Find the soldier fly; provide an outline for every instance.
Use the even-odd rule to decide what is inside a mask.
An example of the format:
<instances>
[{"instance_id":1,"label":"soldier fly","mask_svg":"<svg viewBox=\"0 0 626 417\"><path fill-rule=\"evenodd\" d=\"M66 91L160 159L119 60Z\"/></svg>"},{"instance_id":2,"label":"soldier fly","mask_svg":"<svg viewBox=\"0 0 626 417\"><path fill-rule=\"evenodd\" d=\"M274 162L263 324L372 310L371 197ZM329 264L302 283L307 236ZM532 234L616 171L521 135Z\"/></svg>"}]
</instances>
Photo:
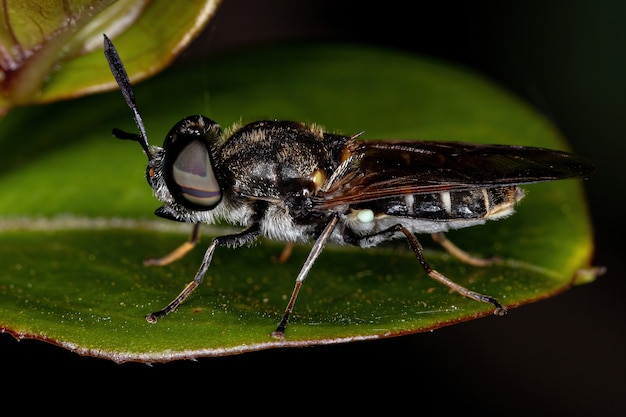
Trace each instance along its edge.
<instances>
[{"instance_id":1,"label":"soldier fly","mask_svg":"<svg viewBox=\"0 0 626 417\"><path fill-rule=\"evenodd\" d=\"M484 224L488 220L502 219L513 214L515 205L525 194L518 185L586 176L594 169L586 160L567 152L531 147L424 141L358 141L360 133L349 136L324 132L321 128L290 121L255 121L223 134L219 124L202 115L185 117L168 132L162 148L149 144L128 76L113 43L104 35L104 50L106 59L137 124L139 135L113 129L114 136L139 142L148 158L147 179L156 197L164 205L154 213L163 218L194 224L190 240L166 257L147 262L161 266L181 257L197 243L199 224L222 220L244 227L241 232L215 237L207 249L199 270L178 296L161 310L148 314L146 320L153 323L176 309L204 279L217 247L226 246L236 248L250 243L261 236L290 243L315 242L299 274L282 318L272 336L282 339L299 292L311 268L328 241L368 248L393 239L404 238L426 273L433 279L464 296L493 305L495 315L504 315L507 310L496 298L478 293L457 284L431 267L425 258L415 234L428 233L450 253L471 264L488 265L494 260L474 258L450 242L443 233L449 230Z\"/></svg>"}]
</instances>

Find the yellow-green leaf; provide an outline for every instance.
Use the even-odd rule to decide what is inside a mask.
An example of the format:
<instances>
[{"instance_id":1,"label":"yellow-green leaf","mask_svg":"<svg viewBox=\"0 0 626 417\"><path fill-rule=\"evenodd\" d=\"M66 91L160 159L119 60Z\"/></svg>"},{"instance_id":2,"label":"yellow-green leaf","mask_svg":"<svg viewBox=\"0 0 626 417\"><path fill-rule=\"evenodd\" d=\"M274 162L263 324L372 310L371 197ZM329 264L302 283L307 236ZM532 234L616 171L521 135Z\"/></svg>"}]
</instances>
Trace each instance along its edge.
<instances>
[{"instance_id":1,"label":"yellow-green leaf","mask_svg":"<svg viewBox=\"0 0 626 417\"><path fill-rule=\"evenodd\" d=\"M182 2L135 0L75 0L62 2L9 2L0 12L0 57L0 116L15 106L52 101L74 97L114 87L107 68L102 67L102 34L106 33L123 47L129 74L137 79L143 79L163 69L196 37L214 14L222 0L187 0Z\"/></svg>"}]
</instances>

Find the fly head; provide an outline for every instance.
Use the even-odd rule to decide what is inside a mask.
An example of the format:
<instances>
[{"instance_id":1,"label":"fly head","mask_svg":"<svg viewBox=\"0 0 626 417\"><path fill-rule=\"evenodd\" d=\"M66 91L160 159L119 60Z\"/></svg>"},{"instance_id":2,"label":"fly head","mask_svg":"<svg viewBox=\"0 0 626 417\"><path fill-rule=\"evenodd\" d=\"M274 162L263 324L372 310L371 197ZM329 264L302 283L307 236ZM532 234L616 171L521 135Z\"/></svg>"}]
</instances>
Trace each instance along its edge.
<instances>
[{"instance_id":1,"label":"fly head","mask_svg":"<svg viewBox=\"0 0 626 417\"><path fill-rule=\"evenodd\" d=\"M188 116L173 127L166 137L162 148L149 163L147 169L147 175L148 181L155 191L157 198L161 201L170 204L174 202L178 205L191 210L200 211L206 211L215 208L222 199L222 191L215 172L216 166L215 147L221 136L221 128L217 123L203 116Z\"/></svg>"},{"instance_id":2,"label":"fly head","mask_svg":"<svg viewBox=\"0 0 626 417\"><path fill-rule=\"evenodd\" d=\"M119 129L113 129L113 135L120 139L138 141L148 158L146 177L156 197L166 205L156 211L157 215L174 220L196 222L194 212L203 212L213 209L220 203L223 194L215 170L216 150L222 134L219 124L201 115L189 116L177 123L166 136L163 147L149 145L144 125L136 104L131 84L127 73L116 49L108 37L104 34L104 52L112 73L128 106L131 110L140 134L126 132Z\"/></svg>"}]
</instances>

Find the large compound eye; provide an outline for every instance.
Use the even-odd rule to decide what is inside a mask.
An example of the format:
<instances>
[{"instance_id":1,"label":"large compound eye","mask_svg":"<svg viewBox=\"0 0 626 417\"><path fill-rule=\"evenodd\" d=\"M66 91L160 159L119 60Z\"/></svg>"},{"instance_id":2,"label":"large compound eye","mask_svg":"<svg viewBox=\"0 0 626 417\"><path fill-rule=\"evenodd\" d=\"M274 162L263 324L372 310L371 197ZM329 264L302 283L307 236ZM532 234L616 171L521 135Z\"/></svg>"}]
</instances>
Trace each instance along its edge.
<instances>
[{"instance_id":1,"label":"large compound eye","mask_svg":"<svg viewBox=\"0 0 626 417\"><path fill-rule=\"evenodd\" d=\"M214 207L221 199L221 190L214 174L209 155L208 150L204 144L197 140L188 143L175 158L172 167L172 176L177 186L180 186L180 195L187 201L197 206L208 208Z\"/></svg>"},{"instance_id":2,"label":"large compound eye","mask_svg":"<svg viewBox=\"0 0 626 417\"><path fill-rule=\"evenodd\" d=\"M210 146L206 136L192 131L187 130L183 132L175 132L172 136L168 137L163 169L165 180L170 192L176 201L185 207L196 210L209 210L213 208L221 201L222 191L215 174L210 151Z\"/></svg>"}]
</instances>

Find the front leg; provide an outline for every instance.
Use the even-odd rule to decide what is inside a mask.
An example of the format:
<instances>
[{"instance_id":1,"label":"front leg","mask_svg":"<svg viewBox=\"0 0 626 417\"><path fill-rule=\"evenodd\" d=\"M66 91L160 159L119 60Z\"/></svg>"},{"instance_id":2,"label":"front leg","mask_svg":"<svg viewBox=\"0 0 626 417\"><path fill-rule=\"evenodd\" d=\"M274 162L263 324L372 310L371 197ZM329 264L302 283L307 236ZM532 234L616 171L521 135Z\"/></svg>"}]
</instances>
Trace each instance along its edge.
<instances>
[{"instance_id":1,"label":"front leg","mask_svg":"<svg viewBox=\"0 0 626 417\"><path fill-rule=\"evenodd\" d=\"M160 310L149 314L145 317L148 322L152 323L156 323L158 319L163 317L176 309L199 285L202 281L211 263L214 251L219 246L224 246L236 248L249 243L256 239L260 235L261 225L261 220L265 214L266 205L258 204L256 206L257 210L252 219L252 224L247 229L235 234L220 236L213 239L204 256L202 263L193 280L189 282L177 297L170 302L167 306Z\"/></svg>"},{"instance_id":2,"label":"front leg","mask_svg":"<svg viewBox=\"0 0 626 417\"><path fill-rule=\"evenodd\" d=\"M151 258L144 260L144 266L164 266L182 258L196 246L200 239L200 230L199 232L200 223L194 223L192 231L189 239L188 240L166 255L162 257L158 258Z\"/></svg>"}]
</instances>

